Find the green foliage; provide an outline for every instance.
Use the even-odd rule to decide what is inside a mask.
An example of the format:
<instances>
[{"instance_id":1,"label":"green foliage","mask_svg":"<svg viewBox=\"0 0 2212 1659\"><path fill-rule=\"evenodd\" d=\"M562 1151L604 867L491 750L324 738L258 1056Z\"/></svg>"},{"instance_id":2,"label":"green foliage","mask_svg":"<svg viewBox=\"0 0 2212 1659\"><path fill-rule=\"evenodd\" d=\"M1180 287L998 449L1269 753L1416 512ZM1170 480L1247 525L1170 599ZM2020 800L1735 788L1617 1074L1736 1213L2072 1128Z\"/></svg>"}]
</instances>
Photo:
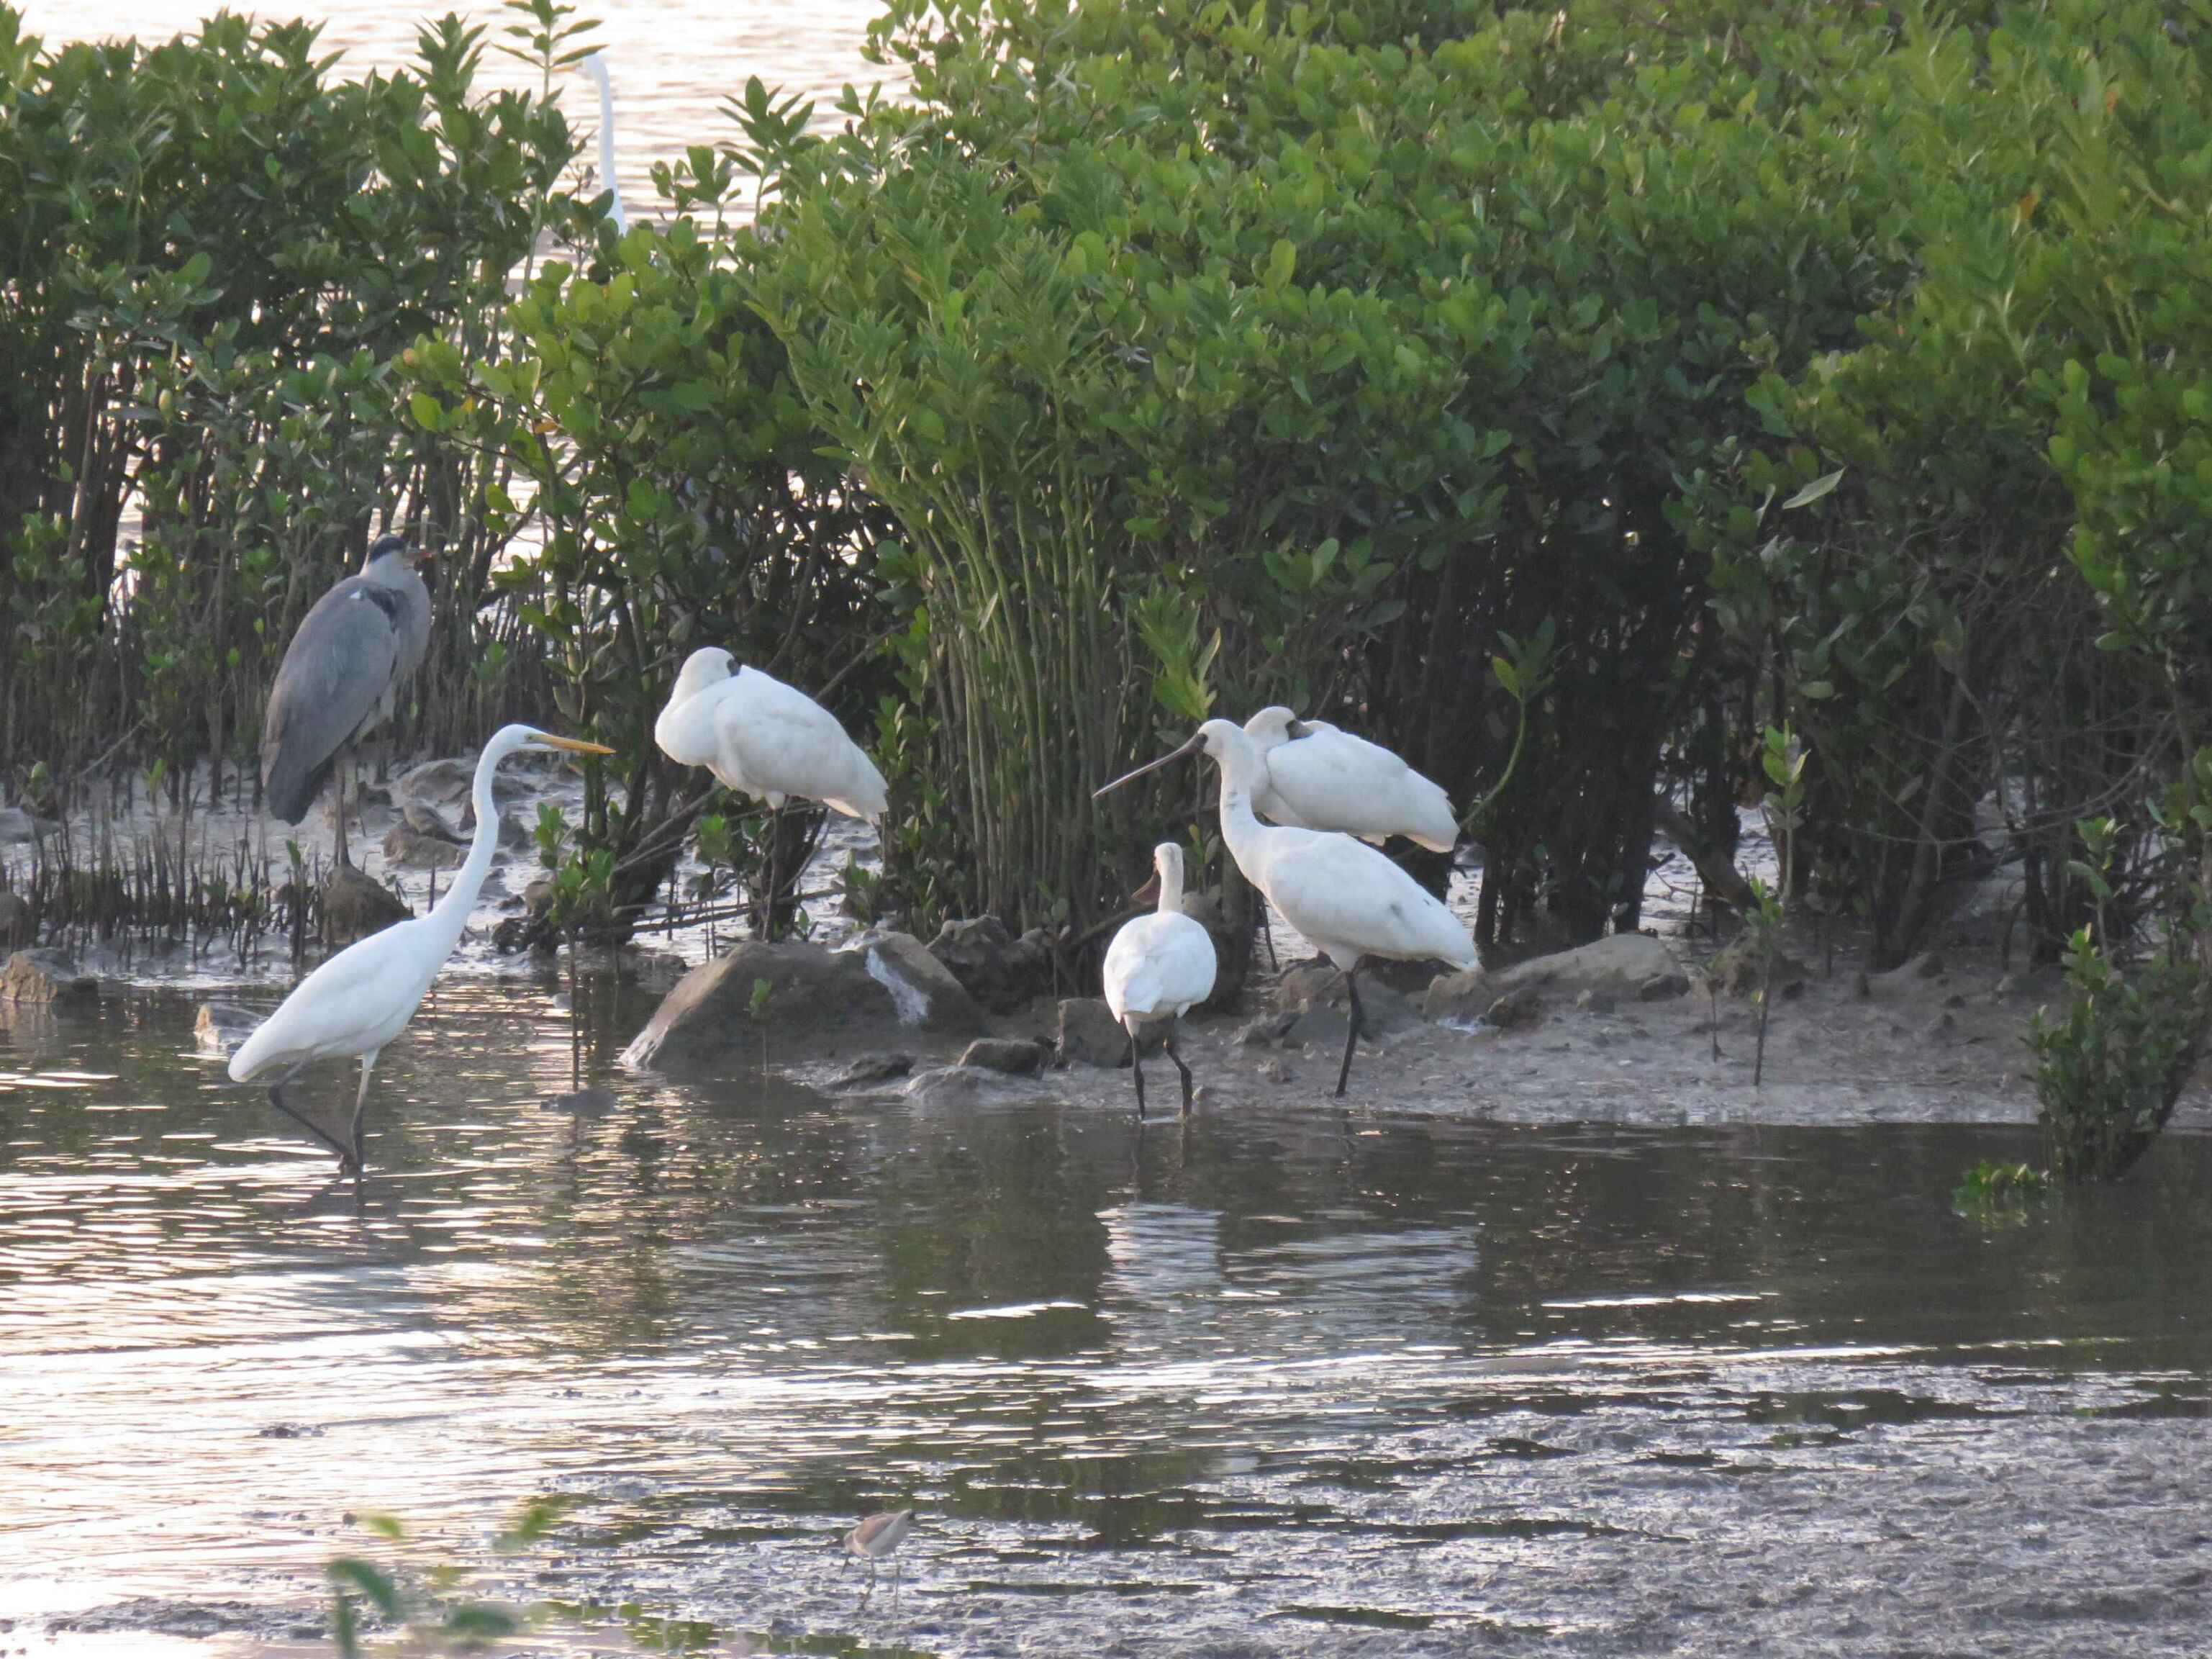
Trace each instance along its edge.
<instances>
[{"instance_id":1,"label":"green foliage","mask_svg":"<svg viewBox=\"0 0 2212 1659\"><path fill-rule=\"evenodd\" d=\"M2115 826L2107 819L2085 821L2078 827L2085 853L2078 870L2098 904L2099 924L2077 929L2063 954L2069 1000L2057 1019L2039 1011L2027 1038L2038 1060L2039 1113L2056 1176L2068 1182L2117 1178L2145 1152L2168 1121L2197 1056L2209 1018L2203 963L2181 952L2182 935L2158 955L2127 966L2117 959L2105 932L2116 844ZM2204 925L2200 890L2198 911L2191 919L2200 939Z\"/></svg>"},{"instance_id":2,"label":"green foliage","mask_svg":"<svg viewBox=\"0 0 2212 1659\"><path fill-rule=\"evenodd\" d=\"M2050 1174L2021 1161L2008 1164L1984 1159L1967 1170L1951 1196L1954 1210L1963 1217L1983 1221L2024 1218L2028 1204L2048 1198L2053 1191Z\"/></svg>"},{"instance_id":3,"label":"green foliage","mask_svg":"<svg viewBox=\"0 0 2212 1659\"><path fill-rule=\"evenodd\" d=\"M465 1585L467 1571L449 1565L434 1567L424 1574L424 1589L414 1589L398 1571L359 1555L334 1557L325 1566L333 1593L331 1630L334 1648L348 1659L362 1655L361 1608L363 1602L387 1624L404 1626L410 1650L430 1653L476 1651L483 1642L518 1634L526 1628L526 1617L515 1609L493 1602L465 1600L455 1594ZM499 1535L494 1547L501 1554L515 1553L544 1539L574 1501L558 1494L529 1499ZM366 1514L355 1517L391 1543L404 1541L405 1529L390 1516Z\"/></svg>"}]
</instances>

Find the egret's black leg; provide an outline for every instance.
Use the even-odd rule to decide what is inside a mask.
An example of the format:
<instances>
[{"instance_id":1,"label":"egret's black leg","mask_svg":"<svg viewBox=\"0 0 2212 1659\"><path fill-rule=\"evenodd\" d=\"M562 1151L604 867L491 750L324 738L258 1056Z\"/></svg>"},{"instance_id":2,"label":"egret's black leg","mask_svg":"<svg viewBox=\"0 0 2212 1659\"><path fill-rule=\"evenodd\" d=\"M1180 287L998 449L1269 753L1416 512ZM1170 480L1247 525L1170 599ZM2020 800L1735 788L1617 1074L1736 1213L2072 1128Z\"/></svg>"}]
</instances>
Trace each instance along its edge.
<instances>
[{"instance_id":1,"label":"egret's black leg","mask_svg":"<svg viewBox=\"0 0 2212 1659\"><path fill-rule=\"evenodd\" d=\"M318 1124L289 1104L283 1097L283 1091L287 1079L272 1085L269 1091L270 1100L276 1109L301 1126L339 1158L342 1166L354 1163L352 1155L345 1146Z\"/></svg>"},{"instance_id":2,"label":"egret's black leg","mask_svg":"<svg viewBox=\"0 0 2212 1659\"><path fill-rule=\"evenodd\" d=\"M1132 1026L1129 1032L1130 1039L1129 1055L1137 1099L1137 1114L1141 1123L1146 1117L1145 1091L1138 1042L1135 1028Z\"/></svg>"},{"instance_id":3,"label":"egret's black leg","mask_svg":"<svg viewBox=\"0 0 2212 1659\"><path fill-rule=\"evenodd\" d=\"M1263 938L1268 954L1271 971L1279 971L1279 964L1272 939L1272 930L1268 913L1268 905L1263 894L1260 900L1259 908Z\"/></svg>"},{"instance_id":4,"label":"egret's black leg","mask_svg":"<svg viewBox=\"0 0 2212 1659\"><path fill-rule=\"evenodd\" d=\"M1347 1035L1339 1081L1335 1092L1340 1098L1345 1095L1349 1071L1363 1017L1356 981L1357 965L1345 975L1350 1002Z\"/></svg>"},{"instance_id":5,"label":"egret's black leg","mask_svg":"<svg viewBox=\"0 0 2212 1659\"><path fill-rule=\"evenodd\" d=\"M1188 1115L1193 1102L1193 1074L1178 1053L1175 1045L1175 1026L1171 1024L1165 1044L1165 1050L1176 1066L1180 1076L1182 1094L1182 1113Z\"/></svg>"}]
</instances>

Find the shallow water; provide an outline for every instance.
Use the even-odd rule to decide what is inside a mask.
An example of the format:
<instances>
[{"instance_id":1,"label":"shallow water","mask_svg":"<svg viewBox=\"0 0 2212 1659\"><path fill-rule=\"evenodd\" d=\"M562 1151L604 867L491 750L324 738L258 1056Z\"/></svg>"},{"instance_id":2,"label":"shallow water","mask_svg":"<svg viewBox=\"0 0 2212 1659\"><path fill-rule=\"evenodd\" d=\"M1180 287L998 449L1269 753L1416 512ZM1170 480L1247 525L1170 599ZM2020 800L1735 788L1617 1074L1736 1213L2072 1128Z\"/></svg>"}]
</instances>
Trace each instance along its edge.
<instances>
[{"instance_id":1,"label":"shallow water","mask_svg":"<svg viewBox=\"0 0 2212 1659\"><path fill-rule=\"evenodd\" d=\"M1337 1114L1305 1102L1153 1127L1055 1103L1050 1085L981 1106L827 1098L769 1077L678 1089L606 1072L649 1000L611 982L589 988L587 1065L612 1099L582 1116L544 1107L571 1085L568 1018L550 987L463 981L441 990L378 1069L369 1179L358 1200L285 1124L193 1050L187 999L137 993L0 1044L0 1650L143 1651L161 1629L213 1631L187 1650L216 1655L317 1626L324 1560L349 1550L472 1568L483 1591L683 1627L725 1650L1121 1652L1803 1651L2199 1651L2212 1480L2204 1468L2212 1139L2171 1136L2136 1180L2016 1225L1985 1228L1953 1216L1946 1193L1966 1163L2032 1150L2006 1128L1557 1130ZM829 1543L860 1511L910 1501L924 1511L899 1597L861 1595ZM486 1542L519 1500L546 1492L576 1500L550 1540L506 1559ZM413 1534L392 1547L343 1521L363 1509L404 1516ZM351 1082L333 1067L315 1085L334 1109Z\"/></svg>"}]
</instances>

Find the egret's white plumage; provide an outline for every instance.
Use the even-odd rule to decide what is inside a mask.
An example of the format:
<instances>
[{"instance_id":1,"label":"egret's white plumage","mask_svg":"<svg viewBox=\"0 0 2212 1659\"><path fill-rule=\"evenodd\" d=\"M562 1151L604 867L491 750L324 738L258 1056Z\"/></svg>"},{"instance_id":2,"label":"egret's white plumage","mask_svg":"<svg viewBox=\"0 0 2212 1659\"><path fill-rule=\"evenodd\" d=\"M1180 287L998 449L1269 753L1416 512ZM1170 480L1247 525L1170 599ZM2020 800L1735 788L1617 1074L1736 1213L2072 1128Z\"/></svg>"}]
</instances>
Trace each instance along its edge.
<instances>
[{"instance_id":1,"label":"egret's white plumage","mask_svg":"<svg viewBox=\"0 0 2212 1659\"><path fill-rule=\"evenodd\" d=\"M851 741L836 719L805 693L750 666L739 669L727 650L708 647L694 652L686 661L654 728L658 747L678 763L706 767L717 780L732 789L762 797L775 810L793 795L820 801L848 816L874 822L887 810L886 781L865 751Z\"/></svg>"},{"instance_id":2,"label":"egret's white plumage","mask_svg":"<svg viewBox=\"0 0 2212 1659\"><path fill-rule=\"evenodd\" d=\"M1364 959L1441 960L1458 967L1474 966L1478 959L1470 933L1451 911L1383 854L1346 834L1262 824L1254 814L1253 794L1267 775L1267 763L1244 732L1227 720L1208 720L1182 748L1105 787L1109 788L1185 755L1202 752L1215 760L1221 769L1220 817L1224 842L1243 873L1287 920L1346 975L1352 1015L1337 1094L1343 1094L1361 1019L1356 975Z\"/></svg>"},{"instance_id":3,"label":"egret's white plumage","mask_svg":"<svg viewBox=\"0 0 2212 1659\"><path fill-rule=\"evenodd\" d=\"M1265 762L1265 775L1252 793L1255 814L1278 825L1340 831L1379 844L1392 836L1403 836L1431 851L1450 853L1459 836L1457 817L1446 791L1391 751L1324 721L1302 721L1279 705L1253 714L1243 728Z\"/></svg>"},{"instance_id":4,"label":"egret's white plumage","mask_svg":"<svg viewBox=\"0 0 2212 1659\"><path fill-rule=\"evenodd\" d=\"M1218 965L1212 937L1202 924L1182 912L1184 871L1181 848L1165 842L1154 849L1158 899L1155 913L1127 922L1111 940L1103 966L1104 996L1113 1014L1131 1036L1131 1061L1140 1119L1145 1114L1144 1088L1138 1048L1140 1027L1163 1020L1170 1023L1167 1049L1182 1079L1184 1111L1191 1104L1191 1074L1174 1048L1174 1022L1212 993Z\"/></svg>"},{"instance_id":5,"label":"egret's white plumage","mask_svg":"<svg viewBox=\"0 0 2212 1659\"><path fill-rule=\"evenodd\" d=\"M609 215L618 234L627 234L628 223L617 173L614 134L614 107L611 78L602 52L594 51L583 60L583 65L597 82L600 108L600 124L598 142L602 185L611 193Z\"/></svg>"},{"instance_id":6,"label":"egret's white plumage","mask_svg":"<svg viewBox=\"0 0 2212 1659\"><path fill-rule=\"evenodd\" d=\"M501 759L520 750L559 750L599 754L614 752L603 746L546 734L526 725L503 726L485 746L475 771L472 793L477 826L468 857L443 898L428 915L396 924L350 945L313 971L234 1053L228 1071L233 1080L243 1083L281 1073L270 1091L273 1103L325 1140L359 1171L362 1152L362 1125L368 1079L380 1052L404 1030L460 938L497 846L500 820L492 795L492 778ZM361 1076L349 1150L284 1103L282 1089L299 1071L319 1060L359 1057Z\"/></svg>"}]
</instances>

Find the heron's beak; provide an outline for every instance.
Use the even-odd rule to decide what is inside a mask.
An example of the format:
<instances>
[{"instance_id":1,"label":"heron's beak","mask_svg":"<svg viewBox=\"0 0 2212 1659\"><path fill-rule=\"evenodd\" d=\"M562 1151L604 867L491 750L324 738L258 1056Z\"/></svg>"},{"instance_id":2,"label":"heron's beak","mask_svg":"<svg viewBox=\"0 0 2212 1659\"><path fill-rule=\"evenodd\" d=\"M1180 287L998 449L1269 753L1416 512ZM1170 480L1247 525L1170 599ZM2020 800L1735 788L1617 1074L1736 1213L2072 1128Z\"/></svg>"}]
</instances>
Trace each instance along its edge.
<instances>
[{"instance_id":1,"label":"heron's beak","mask_svg":"<svg viewBox=\"0 0 2212 1659\"><path fill-rule=\"evenodd\" d=\"M539 739L548 746L558 750L582 754L608 756L615 754L616 750L610 747L583 740L542 733Z\"/></svg>"},{"instance_id":2,"label":"heron's beak","mask_svg":"<svg viewBox=\"0 0 2212 1659\"><path fill-rule=\"evenodd\" d=\"M1312 728L1304 721L1295 719L1287 723L1285 729L1287 736L1294 740L1310 735Z\"/></svg>"},{"instance_id":3,"label":"heron's beak","mask_svg":"<svg viewBox=\"0 0 2212 1659\"><path fill-rule=\"evenodd\" d=\"M1139 904L1156 904L1159 898L1162 883L1156 869L1152 877L1139 889L1131 895L1131 902Z\"/></svg>"},{"instance_id":4,"label":"heron's beak","mask_svg":"<svg viewBox=\"0 0 2212 1659\"><path fill-rule=\"evenodd\" d=\"M1094 791L1094 799L1139 777L1203 750L1204 736L1196 733L1186 743L1170 753L1121 775Z\"/></svg>"}]
</instances>

